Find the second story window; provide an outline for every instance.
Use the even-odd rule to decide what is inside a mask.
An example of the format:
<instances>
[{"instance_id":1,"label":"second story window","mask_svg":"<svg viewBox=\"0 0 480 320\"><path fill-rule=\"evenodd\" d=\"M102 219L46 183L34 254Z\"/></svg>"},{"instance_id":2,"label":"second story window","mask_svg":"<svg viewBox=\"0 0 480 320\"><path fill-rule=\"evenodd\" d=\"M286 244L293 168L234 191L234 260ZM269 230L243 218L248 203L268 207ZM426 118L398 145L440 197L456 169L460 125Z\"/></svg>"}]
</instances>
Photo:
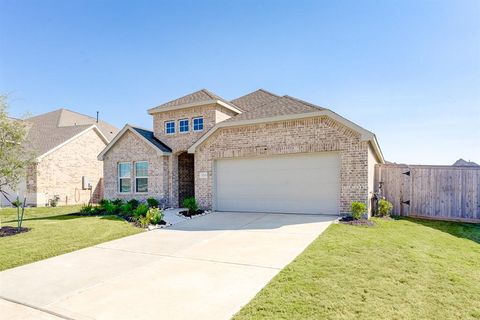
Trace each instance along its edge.
<instances>
[{"instance_id":1,"label":"second story window","mask_svg":"<svg viewBox=\"0 0 480 320\"><path fill-rule=\"evenodd\" d=\"M196 131L202 131L203 129L203 117L198 117L193 119L193 130Z\"/></svg>"},{"instance_id":2,"label":"second story window","mask_svg":"<svg viewBox=\"0 0 480 320\"><path fill-rule=\"evenodd\" d=\"M179 120L179 132L188 132L189 130L189 123L188 119L181 119L183 120Z\"/></svg>"},{"instance_id":3,"label":"second story window","mask_svg":"<svg viewBox=\"0 0 480 320\"><path fill-rule=\"evenodd\" d=\"M175 121L168 121L166 122L165 123L165 130L166 134L174 134L175 132Z\"/></svg>"}]
</instances>

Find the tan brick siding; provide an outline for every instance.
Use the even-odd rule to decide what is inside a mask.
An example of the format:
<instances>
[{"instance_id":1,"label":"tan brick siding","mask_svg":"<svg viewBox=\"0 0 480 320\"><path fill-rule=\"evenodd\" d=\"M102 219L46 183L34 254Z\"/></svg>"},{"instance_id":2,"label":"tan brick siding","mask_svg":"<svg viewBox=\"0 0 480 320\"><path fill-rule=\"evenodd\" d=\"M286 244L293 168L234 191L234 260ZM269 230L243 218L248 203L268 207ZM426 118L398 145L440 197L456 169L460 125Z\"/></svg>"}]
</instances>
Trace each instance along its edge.
<instances>
[{"instance_id":1,"label":"tan brick siding","mask_svg":"<svg viewBox=\"0 0 480 320\"><path fill-rule=\"evenodd\" d=\"M195 142L216 124L218 121L227 119L232 116L234 112L219 105L215 104L202 106L157 113L153 115L153 121L154 133L157 138L172 148L174 154L178 151L185 151ZM193 131L193 118L203 116L204 128L202 131ZM179 119L189 119L189 132L185 133L179 133ZM175 121L176 125L176 130L174 134L165 134L165 121Z\"/></svg>"},{"instance_id":2,"label":"tan brick siding","mask_svg":"<svg viewBox=\"0 0 480 320\"><path fill-rule=\"evenodd\" d=\"M340 181L341 185L340 198L340 207L341 213L348 213L352 201L359 201L366 202L368 197L368 142L360 140L360 135L339 123L327 117L312 118L246 126L222 128L216 132L197 148L195 155L195 195L201 206L205 209L210 209L213 201L212 197L214 160L223 158L238 157L266 156L280 154L331 151L340 151L341 164ZM199 172L208 172L208 179L199 179Z\"/></svg>"},{"instance_id":3,"label":"tan brick siding","mask_svg":"<svg viewBox=\"0 0 480 320\"><path fill-rule=\"evenodd\" d=\"M34 167L30 169L27 175L27 185L29 193L36 192L36 205L43 206L56 195L60 196L59 205L68 205L89 203L91 190L82 190L82 176L86 176L90 181L93 187L92 193L97 189L98 191L100 180L103 175L103 167L102 162L97 159L98 154L104 149L105 143L94 130L89 130L74 140L41 159L39 163ZM29 201L33 201L31 193Z\"/></svg>"},{"instance_id":4,"label":"tan brick siding","mask_svg":"<svg viewBox=\"0 0 480 320\"><path fill-rule=\"evenodd\" d=\"M104 158L104 174L105 198L110 199L119 198L128 199L135 198L141 200L151 196L166 202L169 196L168 185L168 157L160 155L155 149L133 133L128 130L106 154ZM149 165L148 170L148 193L134 193L134 161L148 161ZM131 178L132 184L132 193L118 193L118 178L117 171L119 162L132 162L132 174Z\"/></svg>"}]
</instances>

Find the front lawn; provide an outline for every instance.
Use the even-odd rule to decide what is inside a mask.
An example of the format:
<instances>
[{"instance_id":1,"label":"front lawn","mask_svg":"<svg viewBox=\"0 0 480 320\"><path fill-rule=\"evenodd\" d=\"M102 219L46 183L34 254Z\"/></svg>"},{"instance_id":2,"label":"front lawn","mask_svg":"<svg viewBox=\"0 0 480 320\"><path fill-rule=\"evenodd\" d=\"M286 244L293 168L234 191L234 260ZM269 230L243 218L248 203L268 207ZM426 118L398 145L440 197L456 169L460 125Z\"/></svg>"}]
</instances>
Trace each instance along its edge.
<instances>
[{"instance_id":1,"label":"front lawn","mask_svg":"<svg viewBox=\"0 0 480 320\"><path fill-rule=\"evenodd\" d=\"M278 275L246 306L235 316L235 320L248 319L480 319L480 225L407 219L391 221L376 219L377 227L368 228L339 224L332 225L298 257Z\"/></svg>"},{"instance_id":2,"label":"front lawn","mask_svg":"<svg viewBox=\"0 0 480 320\"><path fill-rule=\"evenodd\" d=\"M141 232L142 230L115 216L78 216L69 214L79 212L80 206L70 206L66 207L46 208L27 208L25 212L23 227L32 228L28 232L6 237L0 237L0 271L17 266L47 258L115 239ZM16 226L16 209L0 209L0 220L2 226Z\"/></svg>"}]
</instances>

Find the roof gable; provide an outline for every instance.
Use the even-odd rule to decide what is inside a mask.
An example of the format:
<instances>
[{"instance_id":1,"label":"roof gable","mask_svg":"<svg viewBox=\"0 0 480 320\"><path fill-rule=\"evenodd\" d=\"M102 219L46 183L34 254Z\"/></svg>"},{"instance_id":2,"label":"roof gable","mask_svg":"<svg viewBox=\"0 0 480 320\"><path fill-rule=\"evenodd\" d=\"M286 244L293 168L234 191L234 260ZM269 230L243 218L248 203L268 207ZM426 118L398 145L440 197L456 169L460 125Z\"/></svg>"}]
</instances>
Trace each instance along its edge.
<instances>
[{"instance_id":1,"label":"roof gable","mask_svg":"<svg viewBox=\"0 0 480 320\"><path fill-rule=\"evenodd\" d=\"M184 108L214 103L219 103L232 110L238 113L242 113L240 109L232 103L209 91L205 89L200 90L195 92L184 96L174 100L172 100L159 106L149 109L148 112L150 114Z\"/></svg>"},{"instance_id":2,"label":"roof gable","mask_svg":"<svg viewBox=\"0 0 480 320\"><path fill-rule=\"evenodd\" d=\"M139 138L146 142L149 146L156 150L160 155L169 155L172 151L172 149L155 137L153 132L149 130L141 128L127 124L114 138L105 148L98 156L99 160L103 161L104 157L108 152L118 141L126 132L131 132Z\"/></svg>"}]
</instances>

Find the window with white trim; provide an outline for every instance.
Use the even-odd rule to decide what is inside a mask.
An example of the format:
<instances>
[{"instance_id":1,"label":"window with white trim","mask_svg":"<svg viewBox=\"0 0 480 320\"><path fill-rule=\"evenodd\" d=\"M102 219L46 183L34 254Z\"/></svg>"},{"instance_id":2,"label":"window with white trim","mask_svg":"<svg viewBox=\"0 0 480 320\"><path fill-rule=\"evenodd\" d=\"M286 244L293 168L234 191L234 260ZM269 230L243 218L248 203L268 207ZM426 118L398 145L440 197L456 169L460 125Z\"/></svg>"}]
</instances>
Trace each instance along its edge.
<instances>
[{"instance_id":1,"label":"window with white trim","mask_svg":"<svg viewBox=\"0 0 480 320\"><path fill-rule=\"evenodd\" d=\"M135 162L135 192L138 193L144 193L148 192L148 162L146 161L138 161L140 162Z\"/></svg>"},{"instance_id":2,"label":"window with white trim","mask_svg":"<svg viewBox=\"0 0 480 320\"><path fill-rule=\"evenodd\" d=\"M166 134L174 134L175 132L175 121L168 121L166 122L165 123L165 130Z\"/></svg>"},{"instance_id":3,"label":"window with white trim","mask_svg":"<svg viewBox=\"0 0 480 320\"><path fill-rule=\"evenodd\" d=\"M187 119L181 119L183 120L179 120L179 132L188 132L189 130L189 120Z\"/></svg>"},{"instance_id":4,"label":"window with white trim","mask_svg":"<svg viewBox=\"0 0 480 320\"><path fill-rule=\"evenodd\" d=\"M131 191L131 163L129 162L122 162L118 164L118 189L119 193L130 193Z\"/></svg>"},{"instance_id":5,"label":"window with white trim","mask_svg":"<svg viewBox=\"0 0 480 320\"><path fill-rule=\"evenodd\" d=\"M193 130L196 131L202 131L203 129L203 117L196 117L198 118L193 118Z\"/></svg>"}]
</instances>

